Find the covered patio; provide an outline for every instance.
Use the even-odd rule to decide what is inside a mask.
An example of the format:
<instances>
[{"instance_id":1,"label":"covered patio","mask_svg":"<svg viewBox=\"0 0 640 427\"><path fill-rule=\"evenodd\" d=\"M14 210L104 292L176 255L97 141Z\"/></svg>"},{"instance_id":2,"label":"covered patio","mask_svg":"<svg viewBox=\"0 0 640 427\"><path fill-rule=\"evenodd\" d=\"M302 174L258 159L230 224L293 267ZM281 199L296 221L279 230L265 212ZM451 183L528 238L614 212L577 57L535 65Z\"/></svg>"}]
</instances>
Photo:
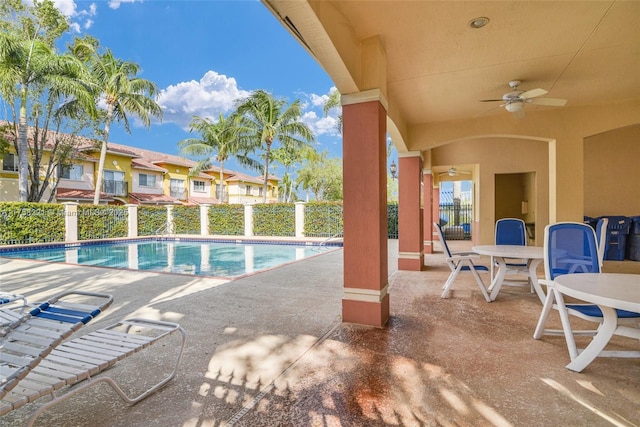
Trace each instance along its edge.
<instances>
[{"instance_id":1,"label":"covered patio","mask_svg":"<svg viewBox=\"0 0 640 427\"><path fill-rule=\"evenodd\" d=\"M438 220L438 193L441 181L461 179L446 173L452 168L463 172L472 183L473 217L469 225L475 244L492 244L495 220L513 215L532 225L537 246L541 246L545 225L562 221L583 221L583 216L618 215L640 215L639 187L640 173L636 160L640 154L640 84L637 77L640 69L640 3L620 1L472 1L419 1L261 0L283 26L326 71L341 94L343 127L345 277L342 321L381 327L388 322L390 309L386 245L386 179L388 172L387 144L390 139L398 153L399 219L398 268L416 272L427 268L423 258L434 250L432 222ZM505 176L522 176L521 180L498 181Z\"/></svg>"},{"instance_id":2,"label":"covered patio","mask_svg":"<svg viewBox=\"0 0 640 427\"><path fill-rule=\"evenodd\" d=\"M640 363L632 359L599 358L580 374L565 369L569 359L563 337L531 338L542 304L524 287L505 287L495 302L486 303L472 278L461 275L449 300L440 298L441 289L449 271L436 244L436 253L424 256L429 271L397 271L398 242L390 239L388 247L391 303L389 324L384 329L341 323L340 303L343 292L343 249L230 282L188 276L106 269L4 259L0 260L0 277L3 291L19 289L35 300L69 288L114 293L114 306L89 328L101 328L123 317L141 316L179 322L189 334L186 352L177 378L165 388L133 407L126 407L109 387L98 386L44 413L35 425L124 426L414 426L437 425L486 426L556 425L577 426L640 425ZM168 345L148 355L140 354L111 369L110 375L123 383L127 390L139 390L173 359L166 355L174 350ZM23 426L30 405L1 418L3 427ZM638 262L605 262L605 270L637 272ZM634 341L616 338L614 346L626 350ZM469 242L453 241L453 250L468 249Z\"/></svg>"}]
</instances>

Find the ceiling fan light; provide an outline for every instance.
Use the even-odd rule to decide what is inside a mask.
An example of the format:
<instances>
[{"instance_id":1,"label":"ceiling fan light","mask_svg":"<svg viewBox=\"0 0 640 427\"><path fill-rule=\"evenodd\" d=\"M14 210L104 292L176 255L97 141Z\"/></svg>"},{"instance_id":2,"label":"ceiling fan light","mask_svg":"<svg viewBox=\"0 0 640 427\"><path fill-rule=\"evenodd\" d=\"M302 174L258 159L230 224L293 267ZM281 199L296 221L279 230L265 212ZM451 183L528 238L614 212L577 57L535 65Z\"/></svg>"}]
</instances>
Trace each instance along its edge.
<instances>
[{"instance_id":1,"label":"ceiling fan light","mask_svg":"<svg viewBox=\"0 0 640 427\"><path fill-rule=\"evenodd\" d=\"M523 103L519 102L511 102L513 103L508 103L505 107L506 110L513 113L516 112L522 111L523 109Z\"/></svg>"}]
</instances>

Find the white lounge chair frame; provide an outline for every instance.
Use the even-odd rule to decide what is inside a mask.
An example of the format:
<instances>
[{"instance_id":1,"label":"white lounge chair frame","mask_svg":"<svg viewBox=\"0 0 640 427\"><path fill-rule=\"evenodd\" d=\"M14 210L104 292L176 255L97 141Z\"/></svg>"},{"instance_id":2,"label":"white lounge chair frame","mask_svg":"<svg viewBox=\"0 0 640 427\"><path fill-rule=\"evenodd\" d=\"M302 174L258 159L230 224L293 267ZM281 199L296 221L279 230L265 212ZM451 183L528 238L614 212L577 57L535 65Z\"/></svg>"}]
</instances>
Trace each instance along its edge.
<instances>
[{"instance_id":1,"label":"white lounge chair frame","mask_svg":"<svg viewBox=\"0 0 640 427\"><path fill-rule=\"evenodd\" d=\"M10 389L0 390L0 415L4 415L44 396L51 395L53 399L40 407L33 413L27 424L30 427L42 412L97 384L108 383L127 404L133 405L159 390L175 377L181 361L187 336L183 329L175 323L136 318L124 320L116 324L65 342L57 346ZM176 333L181 334L181 345L172 371L160 381L136 397L129 397L114 380L107 376L93 377L118 362ZM74 388L65 387L74 385Z\"/></svg>"}]
</instances>

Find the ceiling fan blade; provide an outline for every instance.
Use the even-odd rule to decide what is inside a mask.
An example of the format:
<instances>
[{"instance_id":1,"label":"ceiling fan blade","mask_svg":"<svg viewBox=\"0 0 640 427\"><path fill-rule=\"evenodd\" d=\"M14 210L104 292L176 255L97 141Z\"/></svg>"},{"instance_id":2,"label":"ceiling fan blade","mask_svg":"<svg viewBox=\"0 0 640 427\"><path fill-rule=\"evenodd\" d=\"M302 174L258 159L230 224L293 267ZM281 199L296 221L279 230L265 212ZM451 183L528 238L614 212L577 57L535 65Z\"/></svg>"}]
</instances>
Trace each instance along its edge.
<instances>
[{"instance_id":1,"label":"ceiling fan blade","mask_svg":"<svg viewBox=\"0 0 640 427\"><path fill-rule=\"evenodd\" d=\"M553 106L563 106L567 103L567 99L551 98L539 98L535 99L527 100L528 104L529 103L540 105Z\"/></svg>"},{"instance_id":2,"label":"ceiling fan blade","mask_svg":"<svg viewBox=\"0 0 640 427\"><path fill-rule=\"evenodd\" d=\"M545 90L540 88L536 88L522 93L521 95L520 93L520 98L529 99L529 98L533 98L544 95L549 92Z\"/></svg>"},{"instance_id":3,"label":"ceiling fan blade","mask_svg":"<svg viewBox=\"0 0 640 427\"><path fill-rule=\"evenodd\" d=\"M487 99L483 100L478 101L480 102L494 102L503 101L503 99Z\"/></svg>"}]
</instances>

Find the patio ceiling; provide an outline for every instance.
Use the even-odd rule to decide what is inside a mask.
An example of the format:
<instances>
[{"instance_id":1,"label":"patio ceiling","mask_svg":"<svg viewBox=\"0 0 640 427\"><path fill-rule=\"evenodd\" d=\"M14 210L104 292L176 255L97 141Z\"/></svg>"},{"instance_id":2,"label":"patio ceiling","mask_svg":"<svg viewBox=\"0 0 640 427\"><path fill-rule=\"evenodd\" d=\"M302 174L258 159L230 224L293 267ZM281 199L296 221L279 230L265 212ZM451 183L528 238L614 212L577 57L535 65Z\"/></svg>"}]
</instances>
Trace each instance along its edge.
<instances>
[{"instance_id":1,"label":"patio ceiling","mask_svg":"<svg viewBox=\"0 0 640 427\"><path fill-rule=\"evenodd\" d=\"M640 98L640 1L477 1L463 2L441 1L310 1L262 0L301 42L325 69L343 95L368 89L361 79L363 64L357 59L362 40L377 36L386 55L386 70L388 113L396 125L410 128L419 125L456 120L474 120L485 117L510 114L498 106L502 102L479 102L484 99L498 99L511 90L507 83L512 80L522 80L520 90L543 88L549 92L544 97L568 99L566 107L551 107L526 104L525 111L531 113L539 110L605 104ZM470 29L469 22L478 17L489 17L489 23L481 29Z\"/></svg>"}]
</instances>

